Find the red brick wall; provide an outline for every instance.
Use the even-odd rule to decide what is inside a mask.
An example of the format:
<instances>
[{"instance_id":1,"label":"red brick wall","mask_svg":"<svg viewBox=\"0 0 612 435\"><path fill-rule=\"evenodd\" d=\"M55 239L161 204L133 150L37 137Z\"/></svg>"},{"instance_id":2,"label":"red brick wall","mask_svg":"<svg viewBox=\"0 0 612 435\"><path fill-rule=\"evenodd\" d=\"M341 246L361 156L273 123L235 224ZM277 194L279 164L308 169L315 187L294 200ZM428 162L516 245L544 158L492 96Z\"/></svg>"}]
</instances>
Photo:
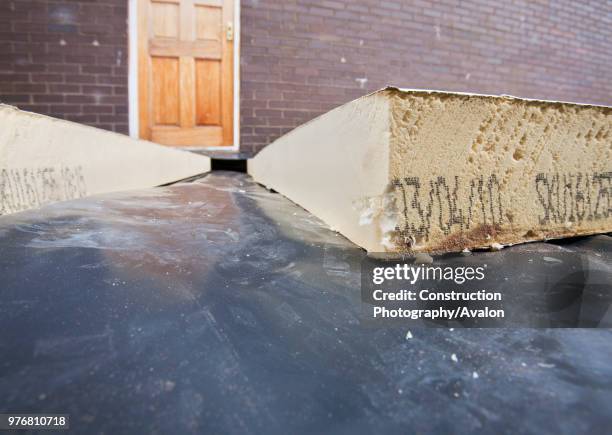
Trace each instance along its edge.
<instances>
[{"instance_id":1,"label":"red brick wall","mask_svg":"<svg viewBox=\"0 0 612 435\"><path fill-rule=\"evenodd\" d=\"M124 133L128 132L127 67L127 0L0 0L0 101L28 110Z\"/></svg>"},{"instance_id":2,"label":"red brick wall","mask_svg":"<svg viewBox=\"0 0 612 435\"><path fill-rule=\"evenodd\" d=\"M546 0L470 0L464 1L435 0L242 0L242 32L241 149L258 150L280 135L333 107L388 84L406 87L509 94L526 97L612 104L612 3L603 1Z\"/></svg>"},{"instance_id":3,"label":"red brick wall","mask_svg":"<svg viewBox=\"0 0 612 435\"><path fill-rule=\"evenodd\" d=\"M241 91L241 148L246 151L258 150L285 132L340 104L388 84L408 87L509 94L528 97L612 104L612 3L601 1L580 2L569 0L543 1L443 0L242 0ZM127 98L127 0L0 0L0 101L26 109L125 133L128 129Z\"/></svg>"}]
</instances>

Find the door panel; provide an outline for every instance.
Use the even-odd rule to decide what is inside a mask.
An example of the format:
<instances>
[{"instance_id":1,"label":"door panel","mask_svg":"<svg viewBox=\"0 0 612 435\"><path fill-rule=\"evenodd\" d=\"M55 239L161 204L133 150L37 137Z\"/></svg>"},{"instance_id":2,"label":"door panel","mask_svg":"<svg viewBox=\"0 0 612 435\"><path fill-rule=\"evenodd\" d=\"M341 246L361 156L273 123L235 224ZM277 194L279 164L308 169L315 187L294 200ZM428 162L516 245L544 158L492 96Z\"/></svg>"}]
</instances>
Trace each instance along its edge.
<instances>
[{"instance_id":1,"label":"door panel","mask_svg":"<svg viewBox=\"0 0 612 435\"><path fill-rule=\"evenodd\" d=\"M156 78L152 83L152 103L153 117L155 125L179 125L179 111L180 97L178 83L179 85L179 76L178 78L179 66L178 59L174 58L158 57L151 58L152 76Z\"/></svg>"},{"instance_id":2,"label":"door panel","mask_svg":"<svg viewBox=\"0 0 612 435\"><path fill-rule=\"evenodd\" d=\"M217 146L233 144L233 27L233 0L139 0L139 105L140 137L164 144L179 146Z\"/></svg>"},{"instance_id":3,"label":"door panel","mask_svg":"<svg viewBox=\"0 0 612 435\"><path fill-rule=\"evenodd\" d=\"M156 37L178 38L179 20L179 5L175 4L158 2L154 2L151 4L152 24L152 35Z\"/></svg>"},{"instance_id":4,"label":"door panel","mask_svg":"<svg viewBox=\"0 0 612 435\"><path fill-rule=\"evenodd\" d=\"M196 119L198 125L221 125L221 79L220 62L209 60L198 60L196 64Z\"/></svg>"},{"instance_id":5,"label":"door panel","mask_svg":"<svg viewBox=\"0 0 612 435\"><path fill-rule=\"evenodd\" d=\"M209 40L221 42L222 30L223 25L222 20L222 11L221 7L211 6L203 6L197 5L195 18L196 20L196 38L199 40Z\"/></svg>"},{"instance_id":6,"label":"door panel","mask_svg":"<svg viewBox=\"0 0 612 435\"><path fill-rule=\"evenodd\" d=\"M176 146L192 146L193 143L220 143L223 138L222 128L214 126L201 128L182 128L177 130L176 128L162 126L153 130L151 140L155 142L165 144L171 142Z\"/></svg>"}]
</instances>

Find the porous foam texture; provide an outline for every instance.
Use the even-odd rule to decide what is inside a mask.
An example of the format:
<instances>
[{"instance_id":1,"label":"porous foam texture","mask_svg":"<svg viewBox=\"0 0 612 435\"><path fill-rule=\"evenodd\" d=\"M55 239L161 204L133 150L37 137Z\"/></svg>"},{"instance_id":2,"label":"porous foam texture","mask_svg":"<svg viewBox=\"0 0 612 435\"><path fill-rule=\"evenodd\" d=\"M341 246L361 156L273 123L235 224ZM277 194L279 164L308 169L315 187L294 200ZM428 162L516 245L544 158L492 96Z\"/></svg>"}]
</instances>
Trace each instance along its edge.
<instances>
[{"instance_id":1,"label":"porous foam texture","mask_svg":"<svg viewBox=\"0 0 612 435\"><path fill-rule=\"evenodd\" d=\"M612 109L607 107L490 96L387 88L344 105L287 134L265 149L249 163L249 172L260 182L284 194L313 213L360 246L375 252L446 252L546 239L607 232L612 231Z\"/></svg>"}]
</instances>

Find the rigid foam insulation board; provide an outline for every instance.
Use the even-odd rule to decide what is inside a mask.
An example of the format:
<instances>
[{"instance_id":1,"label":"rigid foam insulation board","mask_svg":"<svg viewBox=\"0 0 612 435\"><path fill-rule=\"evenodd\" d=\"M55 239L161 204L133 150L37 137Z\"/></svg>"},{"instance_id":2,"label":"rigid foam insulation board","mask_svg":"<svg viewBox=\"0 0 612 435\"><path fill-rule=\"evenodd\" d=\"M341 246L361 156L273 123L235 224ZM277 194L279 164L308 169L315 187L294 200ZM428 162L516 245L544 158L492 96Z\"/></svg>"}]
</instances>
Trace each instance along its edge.
<instances>
[{"instance_id":1,"label":"rigid foam insulation board","mask_svg":"<svg viewBox=\"0 0 612 435\"><path fill-rule=\"evenodd\" d=\"M131 138L127 136L19 110L14 107L0 104L0 215L6 214L37 207L46 203L77 198L94 194L156 186L183 179L210 171L210 158Z\"/></svg>"},{"instance_id":2,"label":"rigid foam insulation board","mask_svg":"<svg viewBox=\"0 0 612 435\"><path fill-rule=\"evenodd\" d=\"M386 88L336 108L281 137L248 162L248 172L260 183L279 192L311 212L350 240L371 252L446 252L503 245L529 241L606 232L612 231L612 108L506 97Z\"/></svg>"}]
</instances>

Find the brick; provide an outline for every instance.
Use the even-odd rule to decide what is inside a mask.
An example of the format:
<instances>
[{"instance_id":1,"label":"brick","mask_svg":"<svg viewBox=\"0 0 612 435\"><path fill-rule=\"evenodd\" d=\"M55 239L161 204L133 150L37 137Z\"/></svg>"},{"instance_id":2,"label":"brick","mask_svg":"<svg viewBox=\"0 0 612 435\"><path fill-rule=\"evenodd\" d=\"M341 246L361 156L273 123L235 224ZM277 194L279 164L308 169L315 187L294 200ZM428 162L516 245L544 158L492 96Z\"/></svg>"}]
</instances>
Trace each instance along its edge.
<instances>
[{"instance_id":1,"label":"brick","mask_svg":"<svg viewBox=\"0 0 612 435\"><path fill-rule=\"evenodd\" d=\"M97 84L104 85L123 85L127 84L128 80L127 77L123 76L100 75L98 75L96 80Z\"/></svg>"},{"instance_id":2,"label":"brick","mask_svg":"<svg viewBox=\"0 0 612 435\"><path fill-rule=\"evenodd\" d=\"M52 65L47 65L47 71L50 72L64 73L77 74L79 73L79 66L77 65L61 64L50 64Z\"/></svg>"},{"instance_id":3,"label":"brick","mask_svg":"<svg viewBox=\"0 0 612 435\"><path fill-rule=\"evenodd\" d=\"M87 104L93 104L96 102L96 98L94 96L90 95L85 95L82 94L78 95L66 95L65 97L65 101L66 103Z\"/></svg>"},{"instance_id":4,"label":"brick","mask_svg":"<svg viewBox=\"0 0 612 435\"><path fill-rule=\"evenodd\" d=\"M48 86L50 93L55 94L60 93L58 94L77 93L81 92L81 88L79 85L71 84L49 84Z\"/></svg>"},{"instance_id":5,"label":"brick","mask_svg":"<svg viewBox=\"0 0 612 435\"><path fill-rule=\"evenodd\" d=\"M73 75L72 74L70 75L65 75L65 81L69 83L91 84L93 84L97 81L94 75L77 74Z\"/></svg>"},{"instance_id":6,"label":"brick","mask_svg":"<svg viewBox=\"0 0 612 435\"><path fill-rule=\"evenodd\" d=\"M64 76L60 74L33 73L30 75L32 83L56 83L64 81Z\"/></svg>"},{"instance_id":7,"label":"brick","mask_svg":"<svg viewBox=\"0 0 612 435\"><path fill-rule=\"evenodd\" d=\"M9 102L25 109L116 131L127 131L128 114L126 109L127 77L127 67L115 68L117 52L122 51L122 63L127 64L127 2L122 0L21 0L0 3L0 89L2 101ZM92 45L94 39L98 40L99 46ZM108 114L108 119L100 119L104 114Z\"/></svg>"},{"instance_id":8,"label":"brick","mask_svg":"<svg viewBox=\"0 0 612 435\"><path fill-rule=\"evenodd\" d=\"M612 66L612 27L605 17L612 15L612 6L591 0L580 4L567 0L558 0L545 8L535 3L494 2L490 0L475 0L455 7L453 2L426 0L334 0L285 2L281 8L274 0L242 3L241 87L241 134L241 148L258 150L277 137L272 130L266 134L252 134L255 128L277 128L280 135L286 122L304 122L332 108L388 84L410 87L518 95L527 97L612 104L612 77L605 72ZM255 117L253 110L286 109L283 118L270 114ZM579 21L586 19L584 3L599 11L597 18L588 14L588 27ZM282 8L296 15L292 21L281 13ZM518 16L526 16L525 21L517 21ZM581 43L590 49L581 51Z\"/></svg>"},{"instance_id":9,"label":"brick","mask_svg":"<svg viewBox=\"0 0 612 435\"><path fill-rule=\"evenodd\" d=\"M0 101L7 104L12 104L27 103L31 102L31 96L26 94L6 94L8 95L4 95L0 96Z\"/></svg>"},{"instance_id":10,"label":"brick","mask_svg":"<svg viewBox=\"0 0 612 435\"><path fill-rule=\"evenodd\" d=\"M92 124L97 122L98 120L98 115L92 114L88 114L90 115L71 115L69 118L70 121L86 124Z\"/></svg>"},{"instance_id":11,"label":"brick","mask_svg":"<svg viewBox=\"0 0 612 435\"><path fill-rule=\"evenodd\" d=\"M33 101L36 103L59 103L64 102L64 96L60 94L45 94L41 95L33 95Z\"/></svg>"},{"instance_id":12,"label":"brick","mask_svg":"<svg viewBox=\"0 0 612 435\"><path fill-rule=\"evenodd\" d=\"M29 75L24 73L6 72L0 72L0 82L28 82L29 80Z\"/></svg>"},{"instance_id":13,"label":"brick","mask_svg":"<svg viewBox=\"0 0 612 435\"><path fill-rule=\"evenodd\" d=\"M97 119L101 122L110 123L120 123L125 121L125 116L121 115L99 115Z\"/></svg>"},{"instance_id":14,"label":"brick","mask_svg":"<svg viewBox=\"0 0 612 435\"><path fill-rule=\"evenodd\" d=\"M94 65L85 65L81 66L81 68L82 73L93 74L103 74L107 76L112 73L112 68L108 66Z\"/></svg>"},{"instance_id":15,"label":"brick","mask_svg":"<svg viewBox=\"0 0 612 435\"><path fill-rule=\"evenodd\" d=\"M44 114L48 114L49 112L49 107L48 105L40 104L19 104L18 107L23 110L38 113Z\"/></svg>"},{"instance_id":16,"label":"brick","mask_svg":"<svg viewBox=\"0 0 612 435\"><path fill-rule=\"evenodd\" d=\"M95 104L93 105L84 105L82 111L86 114L108 114L113 113L114 109L112 105L101 105Z\"/></svg>"},{"instance_id":17,"label":"brick","mask_svg":"<svg viewBox=\"0 0 612 435\"><path fill-rule=\"evenodd\" d=\"M84 64L94 64L95 62L95 57L92 55L65 55L63 60L67 63L74 63L83 65Z\"/></svg>"},{"instance_id":18,"label":"brick","mask_svg":"<svg viewBox=\"0 0 612 435\"><path fill-rule=\"evenodd\" d=\"M24 64L15 64L13 69L17 72L44 72L48 69L47 68L46 64L35 64L28 63Z\"/></svg>"},{"instance_id":19,"label":"brick","mask_svg":"<svg viewBox=\"0 0 612 435\"><path fill-rule=\"evenodd\" d=\"M50 108L51 113L58 114L60 114L81 113L81 106L79 105L70 105L67 104L63 105L51 105Z\"/></svg>"}]
</instances>

